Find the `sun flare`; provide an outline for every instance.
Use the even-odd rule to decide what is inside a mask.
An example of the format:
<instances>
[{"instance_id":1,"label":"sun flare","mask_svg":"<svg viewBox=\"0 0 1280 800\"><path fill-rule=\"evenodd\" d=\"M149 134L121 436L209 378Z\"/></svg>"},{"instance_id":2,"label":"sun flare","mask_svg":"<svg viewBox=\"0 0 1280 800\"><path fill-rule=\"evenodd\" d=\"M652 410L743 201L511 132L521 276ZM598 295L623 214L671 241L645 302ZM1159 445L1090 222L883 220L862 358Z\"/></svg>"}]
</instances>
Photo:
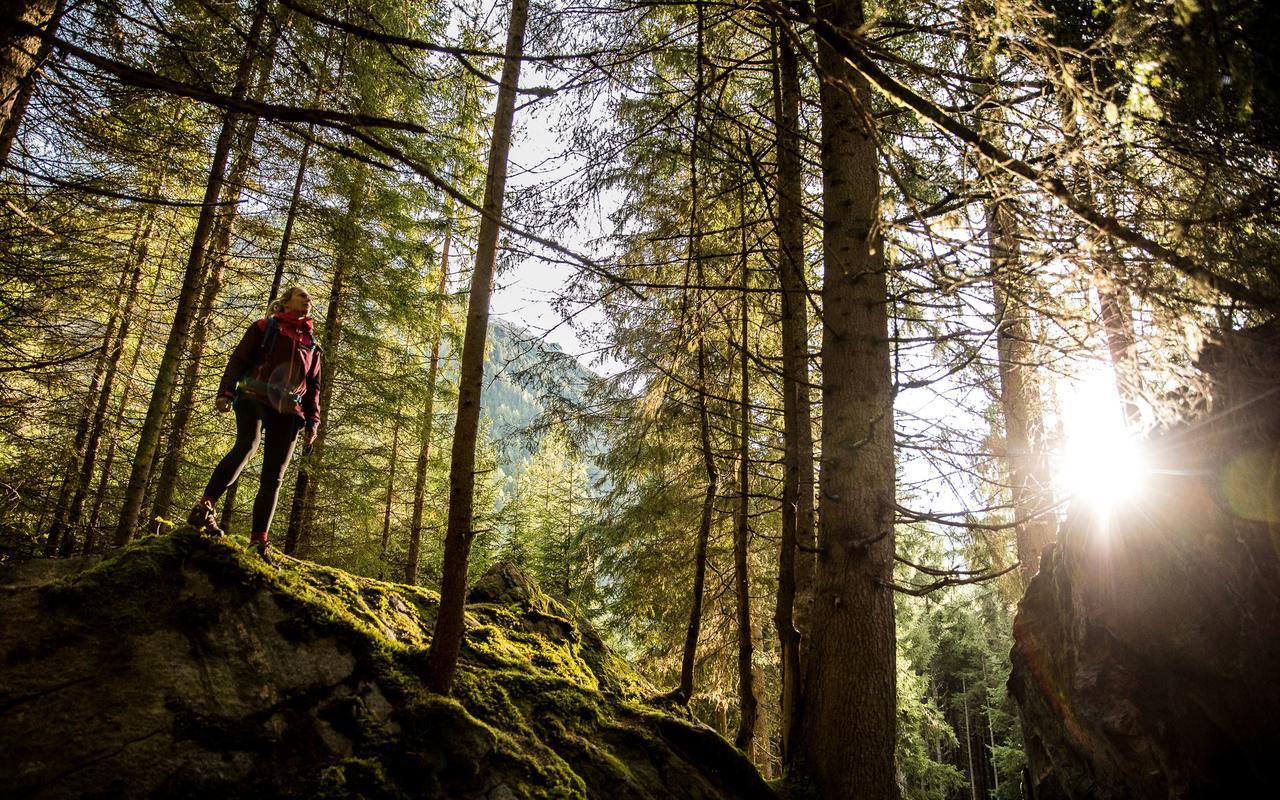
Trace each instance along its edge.
<instances>
[{"instance_id":1,"label":"sun flare","mask_svg":"<svg viewBox=\"0 0 1280 800\"><path fill-rule=\"evenodd\" d=\"M1079 377L1064 388L1061 397L1063 446L1055 467L1055 480L1061 493L1077 501L1082 501L1099 511L1109 510L1138 496L1143 488L1146 469L1140 448L1126 428L1112 373L1109 368L1099 367Z\"/></svg>"}]
</instances>

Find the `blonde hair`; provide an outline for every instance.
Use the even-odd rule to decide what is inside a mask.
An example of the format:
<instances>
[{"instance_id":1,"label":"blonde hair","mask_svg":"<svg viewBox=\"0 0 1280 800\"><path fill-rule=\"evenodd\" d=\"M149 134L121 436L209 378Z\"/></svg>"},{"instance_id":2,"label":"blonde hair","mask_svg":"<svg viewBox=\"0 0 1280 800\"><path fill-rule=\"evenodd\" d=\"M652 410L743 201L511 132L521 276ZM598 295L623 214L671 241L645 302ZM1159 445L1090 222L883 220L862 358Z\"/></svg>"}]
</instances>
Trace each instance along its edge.
<instances>
[{"instance_id":1,"label":"blonde hair","mask_svg":"<svg viewBox=\"0 0 1280 800\"><path fill-rule=\"evenodd\" d=\"M299 291L305 291L305 287L298 285L293 285L285 289L281 295L275 300L268 305L268 314L282 313L285 309L286 304L293 294Z\"/></svg>"}]
</instances>

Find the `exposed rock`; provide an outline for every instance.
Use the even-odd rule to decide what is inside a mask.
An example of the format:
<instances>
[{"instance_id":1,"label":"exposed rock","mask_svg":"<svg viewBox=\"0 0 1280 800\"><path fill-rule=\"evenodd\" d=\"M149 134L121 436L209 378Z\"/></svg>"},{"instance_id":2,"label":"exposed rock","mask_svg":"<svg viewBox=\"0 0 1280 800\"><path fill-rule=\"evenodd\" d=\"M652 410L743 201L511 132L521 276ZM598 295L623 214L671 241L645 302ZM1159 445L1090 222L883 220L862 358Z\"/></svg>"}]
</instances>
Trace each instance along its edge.
<instances>
[{"instance_id":1,"label":"exposed rock","mask_svg":"<svg viewBox=\"0 0 1280 800\"><path fill-rule=\"evenodd\" d=\"M1047 550L1015 618L1011 691L1020 708L1035 800L1158 798L1235 798L1273 796L1272 765L1280 745L1280 407L1278 356L1274 334L1263 330L1234 338L1206 354L1216 388L1213 413L1200 422L1166 433L1147 444L1156 468L1139 500L1105 518L1089 509L1074 509L1054 548Z\"/></svg>"},{"instance_id":2,"label":"exposed rock","mask_svg":"<svg viewBox=\"0 0 1280 800\"><path fill-rule=\"evenodd\" d=\"M642 700L648 689L596 636L586 636L568 612L516 571L500 571L477 584L500 589L467 608L470 622L454 698L431 695L417 682L439 599L430 591L354 577L336 570L289 560L276 572L234 545L185 534L148 539L102 561L33 562L8 568L0 579L0 783L6 798L135 797L428 797L509 799L530 797L685 798L773 797L748 761L716 734L659 711Z\"/></svg>"}]
</instances>

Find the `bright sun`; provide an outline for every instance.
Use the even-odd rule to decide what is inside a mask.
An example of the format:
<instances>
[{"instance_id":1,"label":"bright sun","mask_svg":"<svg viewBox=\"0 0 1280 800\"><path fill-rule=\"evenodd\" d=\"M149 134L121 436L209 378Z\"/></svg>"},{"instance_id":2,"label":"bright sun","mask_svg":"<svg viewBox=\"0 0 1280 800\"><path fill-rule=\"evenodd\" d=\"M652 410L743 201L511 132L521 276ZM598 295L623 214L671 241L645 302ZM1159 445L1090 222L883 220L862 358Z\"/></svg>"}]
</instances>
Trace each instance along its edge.
<instances>
[{"instance_id":1,"label":"bright sun","mask_svg":"<svg viewBox=\"0 0 1280 800\"><path fill-rule=\"evenodd\" d=\"M1060 492L1074 500L1083 501L1098 511L1106 511L1134 498L1142 491L1146 470L1139 447L1125 427L1123 416L1112 373L1108 367L1098 367L1069 382L1061 393L1062 424L1064 436L1063 450L1055 464L1055 479Z\"/></svg>"}]
</instances>

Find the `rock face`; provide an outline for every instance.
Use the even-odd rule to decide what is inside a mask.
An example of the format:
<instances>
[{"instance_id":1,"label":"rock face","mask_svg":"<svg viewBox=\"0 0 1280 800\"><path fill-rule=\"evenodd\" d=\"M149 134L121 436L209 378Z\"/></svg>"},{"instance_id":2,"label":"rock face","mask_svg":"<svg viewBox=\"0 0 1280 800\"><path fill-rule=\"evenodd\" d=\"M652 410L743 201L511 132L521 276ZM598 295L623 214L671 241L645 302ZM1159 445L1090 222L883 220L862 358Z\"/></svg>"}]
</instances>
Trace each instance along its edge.
<instances>
[{"instance_id":1,"label":"rock face","mask_svg":"<svg viewBox=\"0 0 1280 800\"><path fill-rule=\"evenodd\" d=\"M1014 623L1013 670L1009 685L1021 712L1034 799L1236 798L1274 796L1272 769L1280 744L1280 446L1280 352L1274 332L1258 331L1238 336L1201 357L1214 382L1214 411L1200 422L1162 435L1147 445L1155 469L1140 500L1105 517L1090 509L1074 509L1023 600Z\"/></svg>"},{"instance_id":2,"label":"rock face","mask_svg":"<svg viewBox=\"0 0 1280 800\"><path fill-rule=\"evenodd\" d=\"M506 567L487 574L468 608L469 628L454 698L431 695L415 679L429 643L438 597L426 590L357 578L340 571L292 561L273 571L232 544L180 534L144 540L105 560L37 562L7 568L0 576L0 789L5 798L444 797L773 798L751 764L715 733L645 704L646 686L593 635L519 573Z\"/></svg>"}]
</instances>

